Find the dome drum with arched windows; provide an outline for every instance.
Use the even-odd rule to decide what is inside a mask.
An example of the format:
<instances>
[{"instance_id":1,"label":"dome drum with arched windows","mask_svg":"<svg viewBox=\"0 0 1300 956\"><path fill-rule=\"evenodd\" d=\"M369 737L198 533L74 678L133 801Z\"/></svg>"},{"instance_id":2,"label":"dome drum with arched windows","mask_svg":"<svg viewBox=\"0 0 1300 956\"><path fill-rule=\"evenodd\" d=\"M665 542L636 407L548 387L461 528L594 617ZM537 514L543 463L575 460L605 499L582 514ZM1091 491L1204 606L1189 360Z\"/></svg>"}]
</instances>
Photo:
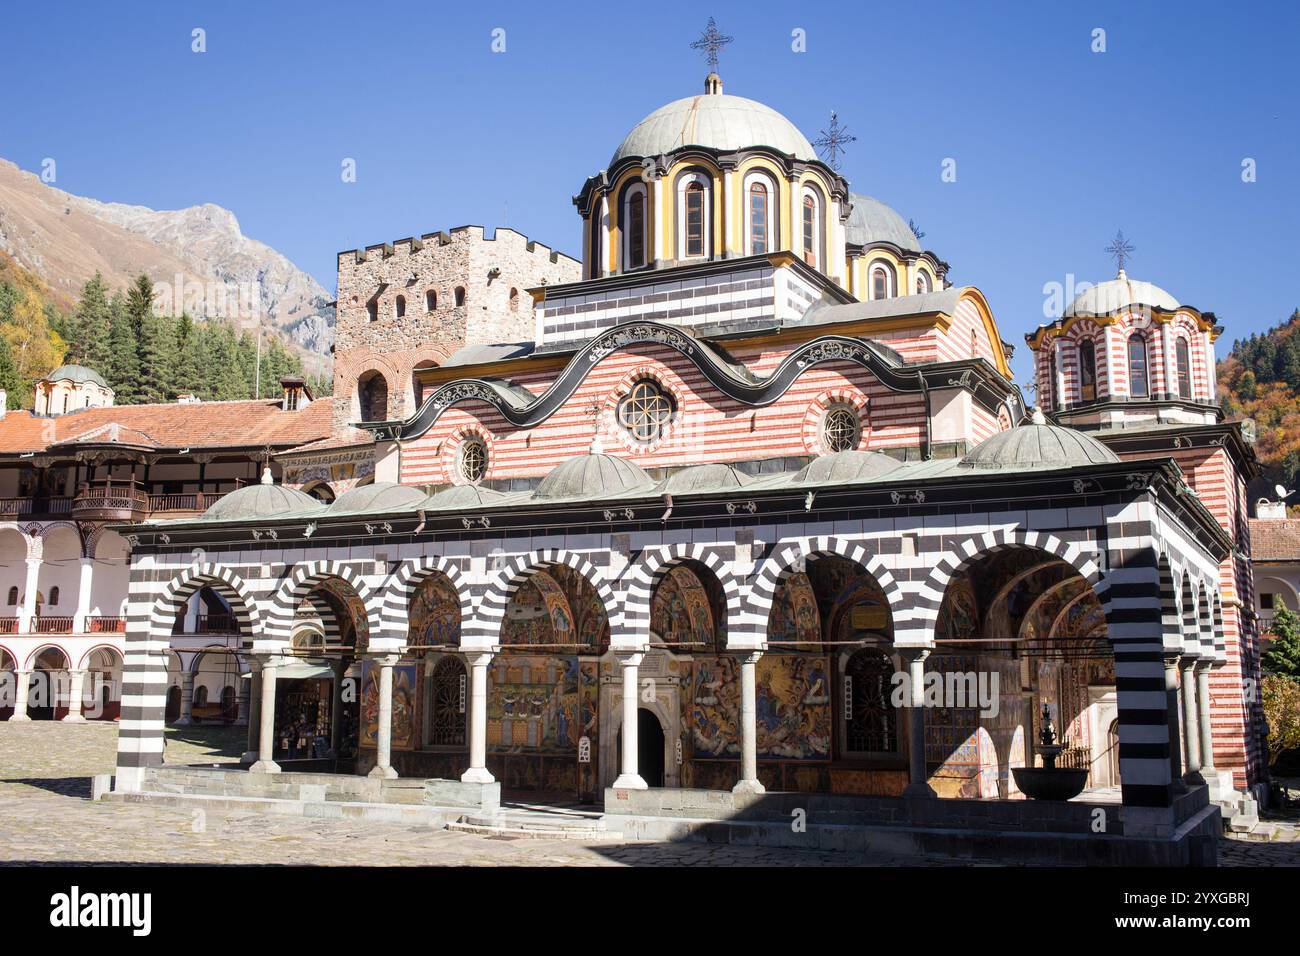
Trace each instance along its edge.
<instances>
[{"instance_id":1,"label":"dome drum with arched windows","mask_svg":"<svg viewBox=\"0 0 1300 956\"><path fill-rule=\"evenodd\" d=\"M1116 278L1083 288L1062 310L1060 318L1025 336L1034 353L1040 403L1056 421L1083 428L1104 429L1166 424L1213 425L1220 420L1214 369L1216 361L1214 342L1222 332L1214 315L1180 303L1172 294L1152 282L1130 279L1122 269Z\"/></svg>"}]
</instances>

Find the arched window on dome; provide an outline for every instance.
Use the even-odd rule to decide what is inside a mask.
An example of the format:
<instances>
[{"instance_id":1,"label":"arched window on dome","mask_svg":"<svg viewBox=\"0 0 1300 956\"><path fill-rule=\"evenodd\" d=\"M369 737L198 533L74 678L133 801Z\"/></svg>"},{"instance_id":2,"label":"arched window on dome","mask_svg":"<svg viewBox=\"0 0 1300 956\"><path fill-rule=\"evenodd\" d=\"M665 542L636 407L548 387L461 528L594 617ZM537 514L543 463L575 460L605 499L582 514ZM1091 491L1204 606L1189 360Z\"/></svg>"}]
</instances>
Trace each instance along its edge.
<instances>
[{"instance_id":1,"label":"arched window on dome","mask_svg":"<svg viewBox=\"0 0 1300 956\"><path fill-rule=\"evenodd\" d=\"M463 307L466 303L466 289L462 286L457 286L454 291L454 303L456 307Z\"/></svg>"},{"instance_id":2,"label":"arched window on dome","mask_svg":"<svg viewBox=\"0 0 1300 956\"><path fill-rule=\"evenodd\" d=\"M395 302L395 318L400 319L404 317L406 312L406 301L405 296L397 295Z\"/></svg>"},{"instance_id":3,"label":"arched window on dome","mask_svg":"<svg viewBox=\"0 0 1300 956\"><path fill-rule=\"evenodd\" d=\"M685 259L706 257L709 253L709 190L703 174L691 173L679 180L679 257Z\"/></svg>"},{"instance_id":4,"label":"arched window on dome","mask_svg":"<svg viewBox=\"0 0 1300 956\"><path fill-rule=\"evenodd\" d=\"M1056 348L1053 342L1049 347L1047 395L1048 399L1048 407L1053 411L1059 410L1057 389L1058 373L1058 361Z\"/></svg>"},{"instance_id":5,"label":"arched window on dome","mask_svg":"<svg viewBox=\"0 0 1300 956\"><path fill-rule=\"evenodd\" d=\"M869 267L871 298L876 300L894 297L896 286L896 274L893 266L882 260L874 260Z\"/></svg>"},{"instance_id":6,"label":"arched window on dome","mask_svg":"<svg viewBox=\"0 0 1300 956\"><path fill-rule=\"evenodd\" d=\"M425 292L425 307L427 312L431 312L435 311L437 304L437 295L435 290L430 289Z\"/></svg>"},{"instance_id":7,"label":"arched window on dome","mask_svg":"<svg viewBox=\"0 0 1300 956\"><path fill-rule=\"evenodd\" d=\"M805 188L801 204L801 234L804 263L814 268L821 269L824 262L822 251L824 230L822 208L819 196L811 188Z\"/></svg>"},{"instance_id":8,"label":"arched window on dome","mask_svg":"<svg viewBox=\"0 0 1300 956\"><path fill-rule=\"evenodd\" d=\"M918 271L916 281L916 294L925 294L932 291L932 285L928 273L922 271Z\"/></svg>"},{"instance_id":9,"label":"arched window on dome","mask_svg":"<svg viewBox=\"0 0 1300 956\"><path fill-rule=\"evenodd\" d=\"M755 182L749 187L748 220L750 254L763 254L768 251L769 237L768 221L769 195L767 185L761 182Z\"/></svg>"},{"instance_id":10,"label":"arched window on dome","mask_svg":"<svg viewBox=\"0 0 1300 956\"><path fill-rule=\"evenodd\" d=\"M1086 402L1094 401L1097 397L1096 380L1096 349L1093 340L1082 340L1078 346L1080 400Z\"/></svg>"},{"instance_id":11,"label":"arched window on dome","mask_svg":"<svg viewBox=\"0 0 1300 956\"><path fill-rule=\"evenodd\" d=\"M644 183L637 182L628 187L624 195L622 215L624 270L641 269L647 264L647 193Z\"/></svg>"},{"instance_id":12,"label":"arched window on dome","mask_svg":"<svg viewBox=\"0 0 1300 956\"><path fill-rule=\"evenodd\" d=\"M1145 337L1138 333L1133 333L1128 340L1128 352L1130 397L1147 397L1149 393L1148 363L1147 344Z\"/></svg>"},{"instance_id":13,"label":"arched window on dome","mask_svg":"<svg viewBox=\"0 0 1300 956\"><path fill-rule=\"evenodd\" d=\"M1176 341L1175 353L1178 393L1178 398L1190 399L1192 395L1190 360L1190 352L1187 338L1179 336Z\"/></svg>"},{"instance_id":14,"label":"arched window on dome","mask_svg":"<svg viewBox=\"0 0 1300 956\"><path fill-rule=\"evenodd\" d=\"M517 312L519 309L520 299L520 295L517 288L512 287L509 292L509 308L511 312Z\"/></svg>"}]
</instances>

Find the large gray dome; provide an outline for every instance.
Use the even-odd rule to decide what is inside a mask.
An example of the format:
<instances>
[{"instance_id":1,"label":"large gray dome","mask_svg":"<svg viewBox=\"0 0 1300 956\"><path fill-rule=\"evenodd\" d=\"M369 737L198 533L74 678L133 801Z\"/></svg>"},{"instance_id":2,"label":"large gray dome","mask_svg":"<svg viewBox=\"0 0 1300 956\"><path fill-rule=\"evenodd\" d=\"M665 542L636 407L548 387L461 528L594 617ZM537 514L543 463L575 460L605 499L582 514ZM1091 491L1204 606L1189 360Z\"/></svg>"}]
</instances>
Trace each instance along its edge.
<instances>
[{"instance_id":1,"label":"large gray dome","mask_svg":"<svg viewBox=\"0 0 1300 956\"><path fill-rule=\"evenodd\" d=\"M668 153L690 146L705 147L725 153L762 145L807 162L818 161L815 150L807 139L790 120L764 104L745 98L719 93L707 93L677 100L654 111L638 123L625 138L610 160L610 168L626 157L650 157Z\"/></svg>"},{"instance_id":2,"label":"large gray dome","mask_svg":"<svg viewBox=\"0 0 1300 956\"><path fill-rule=\"evenodd\" d=\"M1015 427L992 436L972 449L959 463L959 467L990 470L1011 470L1056 469L1119 462L1118 456L1098 440L1075 429L1043 424L1029 424Z\"/></svg>"},{"instance_id":3,"label":"large gray dome","mask_svg":"<svg viewBox=\"0 0 1300 956\"><path fill-rule=\"evenodd\" d=\"M1065 317L1078 316L1100 316L1144 306L1170 312L1177 310L1181 305L1169 292L1149 282L1128 279L1122 271L1117 278L1099 283L1080 293L1065 310Z\"/></svg>"},{"instance_id":4,"label":"large gray dome","mask_svg":"<svg viewBox=\"0 0 1300 956\"><path fill-rule=\"evenodd\" d=\"M560 499L598 497L644 490L653 486L654 482L646 472L634 463L606 454L588 454L571 458L553 469L543 478L535 492L535 497L542 499Z\"/></svg>"},{"instance_id":5,"label":"large gray dome","mask_svg":"<svg viewBox=\"0 0 1300 956\"><path fill-rule=\"evenodd\" d=\"M46 381L54 382L68 380L78 383L91 382L102 387L108 387L106 382L100 374L91 368L74 364L66 364L55 369L45 377Z\"/></svg>"},{"instance_id":6,"label":"large gray dome","mask_svg":"<svg viewBox=\"0 0 1300 956\"><path fill-rule=\"evenodd\" d=\"M243 487L225 495L207 509L199 520L229 522L266 518L276 518L299 513L321 511L326 507L321 501L303 492L277 484L260 483Z\"/></svg>"},{"instance_id":7,"label":"large gray dome","mask_svg":"<svg viewBox=\"0 0 1300 956\"><path fill-rule=\"evenodd\" d=\"M883 453L855 450L850 450L819 456L797 473L793 479L795 483L813 485L862 482L874 479L890 473L902 466L902 462Z\"/></svg>"},{"instance_id":8,"label":"large gray dome","mask_svg":"<svg viewBox=\"0 0 1300 956\"><path fill-rule=\"evenodd\" d=\"M732 465L721 463L708 463L685 467L675 472L666 478L661 486L661 492L668 494L687 494L698 492L739 489L749 482L749 477Z\"/></svg>"},{"instance_id":9,"label":"large gray dome","mask_svg":"<svg viewBox=\"0 0 1300 956\"><path fill-rule=\"evenodd\" d=\"M374 482L370 484L354 488L340 495L330 506L330 513L335 514L341 513L380 512L406 510L425 499L427 495L416 487L388 482Z\"/></svg>"},{"instance_id":10,"label":"large gray dome","mask_svg":"<svg viewBox=\"0 0 1300 956\"><path fill-rule=\"evenodd\" d=\"M849 197L852 207L845 231L847 243L864 246L882 242L890 243L905 251L919 253L923 251L912 229L907 222L897 211L880 201L868 196L850 193Z\"/></svg>"}]
</instances>

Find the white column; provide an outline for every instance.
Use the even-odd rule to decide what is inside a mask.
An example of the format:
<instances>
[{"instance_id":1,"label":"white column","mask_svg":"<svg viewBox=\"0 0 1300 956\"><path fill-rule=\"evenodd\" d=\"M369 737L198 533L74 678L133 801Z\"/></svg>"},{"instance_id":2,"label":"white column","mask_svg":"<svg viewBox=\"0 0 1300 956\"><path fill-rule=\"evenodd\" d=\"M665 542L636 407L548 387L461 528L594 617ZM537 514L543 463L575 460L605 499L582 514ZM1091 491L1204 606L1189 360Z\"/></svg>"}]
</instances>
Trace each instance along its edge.
<instances>
[{"instance_id":1,"label":"white column","mask_svg":"<svg viewBox=\"0 0 1300 956\"><path fill-rule=\"evenodd\" d=\"M27 711L31 671L15 671L15 694L14 711L8 720L12 721L30 721Z\"/></svg>"},{"instance_id":2,"label":"white column","mask_svg":"<svg viewBox=\"0 0 1300 956\"><path fill-rule=\"evenodd\" d=\"M1186 786L1182 777L1182 746L1180 738L1178 672L1179 653L1165 653L1163 658L1166 696L1166 705L1169 741L1169 758L1172 787L1177 792L1185 792Z\"/></svg>"},{"instance_id":3,"label":"white column","mask_svg":"<svg viewBox=\"0 0 1300 956\"><path fill-rule=\"evenodd\" d=\"M1195 784L1205 782L1201 775L1200 738L1198 727L1197 691L1194 671L1197 658L1192 656L1183 656L1180 662L1186 772L1183 779L1188 783Z\"/></svg>"},{"instance_id":4,"label":"white column","mask_svg":"<svg viewBox=\"0 0 1300 956\"><path fill-rule=\"evenodd\" d=\"M493 655L487 652L467 655L471 673L470 700L470 766L460 778L464 782L485 784L494 782L494 778L486 767L487 680L487 669Z\"/></svg>"},{"instance_id":5,"label":"white column","mask_svg":"<svg viewBox=\"0 0 1300 956\"><path fill-rule=\"evenodd\" d=\"M260 773L280 773L280 767L273 761L276 676L279 659L270 656L262 664L261 673L259 759L249 768L249 772Z\"/></svg>"},{"instance_id":6,"label":"white column","mask_svg":"<svg viewBox=\"0 0 1300 956\"><path fill-rule=\"evenodd\" d=\"M94 558L81 558L77 603L72 627L73 633L86 633L86 620L89 615L91 598Z\"/></svg>"},{"instance_id":7,"label":"white column","mask_svg":"<svg viewBox=\"0 0 1300 956\"><path fill-rule=\"evenodd\" d=\"M42 562L41 558L26 558L27 567L24 592L18 627L19 633L30 633L33 629L33 620L36 614L36 601L39 583L39 572Z\"/></svg>"},{"instance_id":8,"label":"white column","mask_svg":"<svg viewBox=\"0 0 1300 956\"><path fill-rule=\"evenodd\" d=\"M928 783L925 754L924 662L931 651L927 648L900 649L900 653L908 668L910 698L908 703L909 729L909 783L903 794L909 797L936 797L935 792Z\"/></svg>"},{"instance_id":9,"label":"white column","mask_svg":"<svg viewBox=\"0 0 1300 956\"><path fill-rule=\"evenodd\" d=\"M237 714L234 726L248 726L250 721L251 679L239 678L239 687L237 695Z\"/></svg>"},{"instance_id":10,"label":"white column","mask_svg":"<svg viewBox=\"0 0 1300 956\"><path fill-rule=\"evenodd\" d=\"M195 674L188 670L181 673L182 682L181 691L181 712L176 722L176 726L187 726L193 724L192 713L192 708Z\"/></svg>"},{"instance_id":11,"label":"white column","mask_svg":"<svg viewBox=\"0 0 1300 956\"><path fill-rule=\"evenodd\" d=\"M752 651L738 655L741 674L741 775L732 792L746 794L760 794L766 792L757 775L756 689L756 664L762 652Z\"/></svg>"},{"instance_id":12,"label":"white column","mask_svg":"<svg viewBox=\"0 0 1300 956\"><path fill-rule=\"evenodd\" d=\"M85 718L82 713L82 699L84 691L84 679L86 674L86 670L73 670L69 672L70 678L70 688L68 712L61 720L68 722L85 722Z\"/></svg>"},{"instance_id":13,"label":"white column","mask_svg":"<svg viewBox=\"0 0 1300 956\"><path fill-rule=\"evenodd\" d=\"M369 777L391 779L399 776L391 764L391 736L393 667L398 662L398 655L389 654L372 658L379 671L378 689L379 695L376 742L377 754L376 766L368 773Z\"/></svg>"},{"instance_id":14,"label":"white column","mask_svg":"<svg viewBox=\"0 0 1300 956\"><path fill-rule=\"evenodd\" d=\"M343 704L343 684L347 668L343 659L332 662L332 666L334 677L331 692L330 736L331 748L336 758L341 744L341 719Z\"/></svg>"},{"instance_id":15,"label":"white column","mask_svg":"<svg viewBox=\"0 0 1300 956\"><path fill-rule=\"evenodd\" d=\"M721 217L722 235L721 249L716 258L728 258L733 252L737 255L743 255L743 245L738 249L733 248L734 218L737 213L737 204L732 202L732 196L735 174L732 168L723 169L723 175L721 205L722 213Z\"/></svg>"},{"instance_id":16,"label":"white column","mask_svg":"<svg viewBox=\"0 0 1300 956\"><path fill-rule=\"evenodd\" d=\"M1200 735L1200 743L1201 773L1207 780L1217 772L1213 759L1213 746L1211 716L1211 704L1209 680L1213 661L1203 658L1198 662L1195 675L1198 718L1198 727Z\"/></svg>"},{"instance_id":17,"label":"white column","mask_svg":"<svg viewBox=\"0 0 1300 956\"><path fill-rule=\"evenodd\" d=\"M619 659L622 667L623 683L622 761L620 774L612 786L617 789L647 789L647 784L638 772L638 667L643 657L642 653L628 654L619 653Z\"/></svg>"}]
</instances>

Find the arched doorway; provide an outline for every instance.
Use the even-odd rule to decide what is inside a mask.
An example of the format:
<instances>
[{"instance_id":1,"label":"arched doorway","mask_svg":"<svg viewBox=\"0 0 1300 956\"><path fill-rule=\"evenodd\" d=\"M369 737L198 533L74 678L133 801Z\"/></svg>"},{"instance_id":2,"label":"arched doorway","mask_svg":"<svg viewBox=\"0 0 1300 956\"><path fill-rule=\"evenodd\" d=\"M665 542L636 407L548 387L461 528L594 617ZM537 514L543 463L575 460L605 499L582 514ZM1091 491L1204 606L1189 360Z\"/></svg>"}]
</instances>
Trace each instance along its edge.
<instances>
[{"instance_id":1,"label":"arched doorway","mask_svg":"<svg viewBox=\"0 0 1300 956\"><path fill-rule=\"evenodd\" d=\"M350 770L360 747L366 745L366 732L377 720L377 691L370 662L362 658L370 642L365 604L355 588L341 577L326 575L315 581L299 602L294 615L291 662L281 668L277 680L275 728L275 760L332 761L329 765L312 766L300 765L299 769L325 769ZM394 685L394 743L404 740L408 723L399 704L406 686Z\"/></svg>"},{"instance_id":2,"label":"arched doorway","mask_svg":"<svg viewBox=\"0 0 1300 956\"><path fill-rule=\"evenodd\" d=\"M86 659L83 692L83 715L87 720L96 719L110 721L118 719L120 714L121 683L122 677L122 657L115 648L101 647L92 651Z\"/></svg>"},{"instance_id":3,"label":"arched doorway","mask_svg":"<svg viewBox=\"0 0 1300 956\"><path fill-rule=\"evenodd\" d=\"M637 712L638 720L638 771L649 787L664 787L665 769L665 737L664 730L657 716L649 709L639 708Z\"/></svg>"},{"instance_id":4,"label":"arched doorway","mask_svg":"<svg viewBox=\"0 0 1300 956\"><path fill-rule=\"evenodd\" d=\"M27 713L31 720L53 720L60 719L67 714L70 683L69 671L70 663L67 655L61 648L52 646L36 651L30 659L30 669L28 707Z\"/></svg>"},{"instance_id":5,"label":"arched doorway","mask_svg":"<svg viewBox=\"0 0 1300 956\"><path fill-rule=\"evenodd\" d=\"M0 721L8 720L12 716L16 686L16 678L17 667L14 655L4 648L0 648L0 692Z\"/></svg>"},{"instance_id":6,"label":"arched doorway","mask_svg":"<svg viewBox=\"0 0 1300 956\"><path fill-rule=\"evenodd\" d=\"M357 412L359 420L370 422L388 420L388 382L381 372L373 370L363 374L358 380L356 389L357 401Z\"/></svg>"},{"instance_id":7,"label":"arched doorway","mask_svg":"<svg viewBox=\"0 0 1300 956\"><path fill-rule=\"evenodd\" d=\"M408 653L399 666L413 667L423 678L415 717L416 737L411 761L419 774L444 779L457 779L468 767L468 676L465 664L458 652L461 640L462 611L455 586L445 574L431 570L413 588L408 607Z\"/></svg>"}]
</instances>

